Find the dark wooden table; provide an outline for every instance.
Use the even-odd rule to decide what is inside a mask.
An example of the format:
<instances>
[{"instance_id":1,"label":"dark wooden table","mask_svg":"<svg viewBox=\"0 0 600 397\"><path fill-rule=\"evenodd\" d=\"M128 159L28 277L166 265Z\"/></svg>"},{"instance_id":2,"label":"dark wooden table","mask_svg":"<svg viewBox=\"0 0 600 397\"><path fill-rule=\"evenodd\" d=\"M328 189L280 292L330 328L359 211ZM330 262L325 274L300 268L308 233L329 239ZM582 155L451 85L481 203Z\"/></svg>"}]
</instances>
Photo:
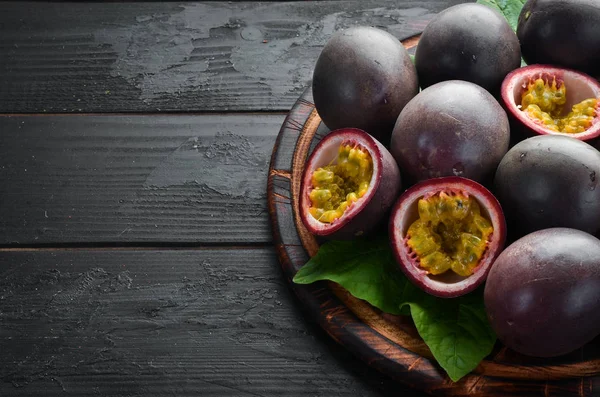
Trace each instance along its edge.
<instances>
[{"instance_id":1,"label":"dark wooden table","mask_svg":"<svg viewBox=\"0 0 600 397\"><path fill-rule=\"evenodd\" d=\"M275 140L287 112L309 84L314 63L322 47L334 31L358 24L382 27L401 39L417 35L437 12L463 0L355 1L144 3L0 3L0 265L0 396L116 395L129 396L424 396L377 373L336 343L314 323L290 291L275 254L267 210L266 187L268 164Z\"/></svg>"}]
</instances>

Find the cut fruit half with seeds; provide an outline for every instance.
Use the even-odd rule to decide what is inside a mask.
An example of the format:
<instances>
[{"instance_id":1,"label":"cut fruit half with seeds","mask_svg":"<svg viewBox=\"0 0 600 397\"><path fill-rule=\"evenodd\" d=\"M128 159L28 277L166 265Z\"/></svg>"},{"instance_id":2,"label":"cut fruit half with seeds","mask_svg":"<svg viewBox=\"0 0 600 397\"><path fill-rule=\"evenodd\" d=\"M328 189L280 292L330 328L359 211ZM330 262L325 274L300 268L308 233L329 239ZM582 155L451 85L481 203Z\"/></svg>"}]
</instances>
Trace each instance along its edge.
<instances>
[{"instance_id":1,"label":"cut fruit half with seeds","mask_svg":"<svg viewBox=\"0 0 600 397\"><path fill-rule=\"evenodd\" d=\"M600 136L600 83L591 77L578 71L544 65L531 65L514 70L506 77L502 85L502 101L509 114L513 126L525 137L536 135L566 135L584 141L592 141Z\"/></svg>"},{"instance_id":2,"label":"cut fruit half with seeds","mask_svg":"<svg viewBox=\"0 0 600 397\"><path fill-rule=\"evenodd\" d=\"M503 249L506 237L506 225L501 206L491 192L477 182L461 177L443 177L424 181L412 187L402 194L393 208L389 228L392 250L401 269L412 282L425 291L435 296L448 298L463 295L473 290L484 281L494 260Z\"/></svg>"},{"instance_id":3,"label":"cut fruit half with seeds","mask_svg":"<svg viewBox=\"0 0 600 397\"><path fill-rule=\"evenodd\" d=\"M300 218L310 233L332 239L350 239L367 234L374 230L384 217L398 196L401 188L400 172L396 163L389 151L369 134L359 129L346 128L330 132L315 148L308 160L303 171L299 202Z\"/></svg>"}]
</instances>

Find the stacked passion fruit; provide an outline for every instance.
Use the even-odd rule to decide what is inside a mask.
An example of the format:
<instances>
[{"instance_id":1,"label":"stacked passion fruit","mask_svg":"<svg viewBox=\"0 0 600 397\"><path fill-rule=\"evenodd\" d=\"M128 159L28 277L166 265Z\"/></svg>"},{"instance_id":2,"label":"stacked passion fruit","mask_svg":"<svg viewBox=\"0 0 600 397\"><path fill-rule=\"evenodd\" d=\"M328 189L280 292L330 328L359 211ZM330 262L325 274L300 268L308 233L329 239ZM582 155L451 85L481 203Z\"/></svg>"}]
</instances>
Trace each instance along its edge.
<instances>
[{"instance_id":1,"label":"stacked passion fruit","mask_svg":"<svg viewBox=\"0 0 600 397\"><path fill-rule=\"evenodd\" d=\"M485 282L485 302L490 322L504 344L527 355L550 356L572 351L600 333L600 324L595 313L600 307L600 241L594 236L600 229L600 153L594 146L600 133L600 83L586 73L600 74L600 2L596 0L528 0L521 13L516 33L501 14L481 4L461 4L439 13L425 29L418 44L414 64L398 40L377 28L353 27L335 35L324 48L316 64L312 86L316 109L331 131L316 147L305 165L299 201L301 219L311 233L333 239L351 239L386 229L399 267L413 283L434 296L451 298L466 294ZM521 55L530 65L521 67Z\"/></svg>"}]
</instances>

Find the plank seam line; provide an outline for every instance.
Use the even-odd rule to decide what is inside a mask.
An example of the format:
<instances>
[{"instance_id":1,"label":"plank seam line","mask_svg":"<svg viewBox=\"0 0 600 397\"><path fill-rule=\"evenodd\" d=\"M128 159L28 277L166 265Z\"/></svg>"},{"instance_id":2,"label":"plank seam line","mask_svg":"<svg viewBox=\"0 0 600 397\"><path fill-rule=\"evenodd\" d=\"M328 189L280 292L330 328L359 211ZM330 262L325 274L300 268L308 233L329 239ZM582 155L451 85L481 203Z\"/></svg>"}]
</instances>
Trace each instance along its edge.
<instances>
[{"instance_id":1,"label":"plank seam line","mask_svg":"<svg viewBox=\"0 0 600 397\"><path fill-rule=\"evenodd\" d=\"M211 111L191 110L187 111L175 110L167 110L169 109L156 112L146 111L148 110L115 112L116 111L78 112L74 111L70 112L35 113L35 112L28 113L18 112L0 112L0 117L38 117L42 116L47 117L69 117L74 116L125 117L180 116L226 116L224 115L234 116L238 115L245 116L250 116L254 115L261 116L269 115L276 116L286 116L290 110L283 109L261 110L220 111Z\"/></svg>"},{"instance_id":2,"label":"plank seam line","mask_svg":"<svg viewBox=\"0 0 600 397\"><path fill-rule=\"evenodd\" d=\"M200 244L196 243L160 244L156 243L150 244L103 244L81 243L47 244L33 244L11 245L0 244L0 252L46 251L167 251L190 250L215 250L219 249L230 250L246 250L270 248L274 247L273 243L268 242L266 243L204 243Z\"/></svg>"}]
</instances>

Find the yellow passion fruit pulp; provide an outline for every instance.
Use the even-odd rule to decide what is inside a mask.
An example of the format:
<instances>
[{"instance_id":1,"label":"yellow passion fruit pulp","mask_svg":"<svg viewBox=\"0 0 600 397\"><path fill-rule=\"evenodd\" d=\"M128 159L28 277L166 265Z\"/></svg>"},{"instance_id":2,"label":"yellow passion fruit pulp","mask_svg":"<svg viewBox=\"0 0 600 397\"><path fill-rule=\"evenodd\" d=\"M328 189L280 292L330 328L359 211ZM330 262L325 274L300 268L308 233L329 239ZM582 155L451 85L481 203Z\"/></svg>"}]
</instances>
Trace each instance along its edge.
<instances>
[{"instance_id":1,"label":"yellow passion fruit pulp","mask_svg":"<svg viewBox=\"0 0 600 397\"><path fill-rule=\"evenodd\" d=\"M441 274L450 270L461 276L468 276L472 274L488 246L488 240L493 231L492 223L482 215L477 201L466 193L451 191L443 191L432 195L421 198L418 202L418 219L409 226L406 238L406 243L419 260L419 265L433 275Z\"/></svg>"},{"instance_id":2,"label":"yellow passion fruit pulp","mask_svg":"<svg viewBox=\"0 0 600 397\"><path fill-rule=\"evenodd\" d=\"M349 143L342 143L339 148L337 157L333 164L320 167L313 172L311 180L313 187L309 195L311 202L309 212L314 218L322 222L330 223L341 217L349 206L364 196L369 187L373 172L373 164L372 159L368 151L358 145Z\"/></svg>"},{"instance_id":3,"label":"yellow passion fruit pulp","mask_svg":"<svg viewBox=\"0 0 600 397\"><path fill-rule=\"evenodd\" d=\"M541 121L544 126L549 129L557 132L570 133L580 133L586 131L592 124L594 117L596 117L596 110L598 103L598 99L594 98L588 98L574 105L569 113L564 116L564 106L566 102L567 87L563 82L547 76L541 76L536 79L531 79L524 89L521 99L521 109L532 119Z\"/></svg>"}]
</instances>

